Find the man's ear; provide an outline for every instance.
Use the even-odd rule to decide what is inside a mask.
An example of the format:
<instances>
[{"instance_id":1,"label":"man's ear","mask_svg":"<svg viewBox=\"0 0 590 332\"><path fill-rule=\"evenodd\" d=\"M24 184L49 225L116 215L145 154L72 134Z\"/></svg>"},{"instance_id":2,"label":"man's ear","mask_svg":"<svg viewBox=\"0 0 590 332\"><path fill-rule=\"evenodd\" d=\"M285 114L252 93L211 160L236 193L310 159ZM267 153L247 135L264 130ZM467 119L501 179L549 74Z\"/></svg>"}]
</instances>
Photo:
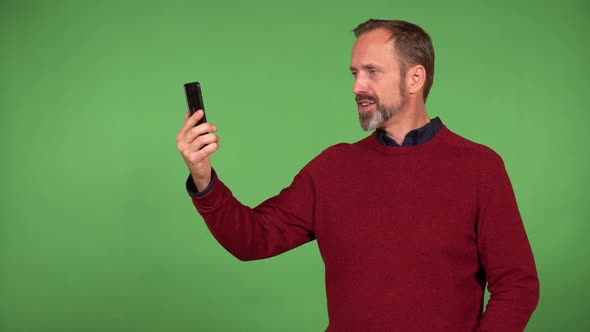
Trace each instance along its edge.
<instances>
[{"instance_id":1,"label":"man's ear","mask_svg":"<svg viewBox=\"0 0 590 332\"><path fill-rule=\"evenodd\" d=\"M406 88L410 95L414 95L423 90L424 85L426 80L426 72L425 68L421 65L415 65L410 67L406 73Z\"/></svg>"}]
</instances>

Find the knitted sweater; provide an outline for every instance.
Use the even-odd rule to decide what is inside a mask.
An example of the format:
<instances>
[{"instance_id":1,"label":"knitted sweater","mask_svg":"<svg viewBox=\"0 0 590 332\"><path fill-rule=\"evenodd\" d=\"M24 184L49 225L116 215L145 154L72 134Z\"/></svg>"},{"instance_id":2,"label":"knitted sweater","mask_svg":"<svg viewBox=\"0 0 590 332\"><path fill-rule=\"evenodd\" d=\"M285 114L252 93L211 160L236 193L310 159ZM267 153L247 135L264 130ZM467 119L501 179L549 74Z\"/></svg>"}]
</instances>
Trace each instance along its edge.
<instances>
[{"instance_id":1,"label":"knitted sweater","mask_svg":"<svg viewBox=\"0 0 590 332\"><path fill-rule=\"evenodd\" d=\"M253 209L241 204L215 173L212 190L205 195L192 197L193 203L220 244L240 260L254 260L274 256L316 239L324 262L329 325L326 331L470 331L485 332L522 331L538 302L539 285L533 256L518 209L512 187L501 158L491 149L463 138L443 126L433 139L421 145L393 148L380 145L373 134L354 144L339 144L328 148L306 165L295 177L291 185ZM486 282L491 296L484 312L483 297Z\"/></svg>"}]
</instances>

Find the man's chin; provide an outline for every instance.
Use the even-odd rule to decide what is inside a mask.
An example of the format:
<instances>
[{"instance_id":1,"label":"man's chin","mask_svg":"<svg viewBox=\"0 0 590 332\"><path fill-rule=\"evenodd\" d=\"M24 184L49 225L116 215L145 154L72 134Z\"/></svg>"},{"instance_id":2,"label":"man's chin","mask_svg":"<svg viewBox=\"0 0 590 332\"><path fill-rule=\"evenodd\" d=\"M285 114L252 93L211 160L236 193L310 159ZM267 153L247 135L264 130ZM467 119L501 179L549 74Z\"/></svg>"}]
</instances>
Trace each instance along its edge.
<instances>
[{"instance_id":1,"label":"man's chin","mask_svg":"<svg viewBox=\"0 0 590 332\"><path fill-rule=\"evenodd\" d=\"M364 112L359 112L359 120L361 128L366 131L371 131L382 126L384 122L382 117L380 113L375 111L366 111Z\"/></svg>"}]
</instances>

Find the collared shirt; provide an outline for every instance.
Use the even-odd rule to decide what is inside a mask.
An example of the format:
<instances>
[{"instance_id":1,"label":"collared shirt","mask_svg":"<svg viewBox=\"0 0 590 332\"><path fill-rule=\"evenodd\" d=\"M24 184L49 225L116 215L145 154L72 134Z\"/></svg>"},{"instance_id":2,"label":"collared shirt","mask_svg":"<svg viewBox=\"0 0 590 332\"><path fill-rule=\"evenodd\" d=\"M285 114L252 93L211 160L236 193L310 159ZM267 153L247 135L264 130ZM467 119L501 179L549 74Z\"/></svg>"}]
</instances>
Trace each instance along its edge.
<instances>
[{"instance_id":1,"label":"collared shirt","mask_svg":"<svg viewBox=\"0 0 590 332\"><path fill-rule=\"evenodd\" d=\"M407 133L401 146L413 146L424 143L428 141L434 137L442 127L443 124L439 117L436 117L428 123L420 128L414 129ZM387 135L385 131L381 129L376 129L376 138L379 143L386 146L401 147L397 142Z\"/></svg>"}]
</instances>

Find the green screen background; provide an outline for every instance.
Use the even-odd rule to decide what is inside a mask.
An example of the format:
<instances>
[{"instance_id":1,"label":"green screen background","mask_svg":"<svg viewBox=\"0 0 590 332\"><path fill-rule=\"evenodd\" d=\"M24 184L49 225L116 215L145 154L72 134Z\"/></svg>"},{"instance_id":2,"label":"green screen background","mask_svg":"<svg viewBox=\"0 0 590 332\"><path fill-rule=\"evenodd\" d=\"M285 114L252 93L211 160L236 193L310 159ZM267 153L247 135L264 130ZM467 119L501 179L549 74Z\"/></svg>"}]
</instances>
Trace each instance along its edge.
<instances>
[{"instance_id":1,"label":"green screen background","mask_svg":"<svg viewBox=\"0 0 590 332\"><path fill-rule=\"evenodd\" d=\"M421 25L433 38L437 59L434 85L426 107L431 117L439 116L452 131L490 147L503 156L536 259L541 285L541 299L526 331L590 331L588 239L590 229L588 129L590 117L584 98L589 86L589 6L587 1L527 2L492 4L483 1L457 2L340 1L332 3L306 0L283 3L274 1L238 2L0 1L0 142L1 146L0 255L0 331L321 331L328 325L322 263L315 241L272 259L241 263L217 244L192 206L183 186L188 172L174 144L186 110L182 83L201 81L209 120L218 126L221 142L212 164L242 203L253 206L287 186L301 167L328 146L340 142L353 142L367 135L359 128L348 67L354 26L371 17L405 19Z\"/></svg>"}]
</instances>

